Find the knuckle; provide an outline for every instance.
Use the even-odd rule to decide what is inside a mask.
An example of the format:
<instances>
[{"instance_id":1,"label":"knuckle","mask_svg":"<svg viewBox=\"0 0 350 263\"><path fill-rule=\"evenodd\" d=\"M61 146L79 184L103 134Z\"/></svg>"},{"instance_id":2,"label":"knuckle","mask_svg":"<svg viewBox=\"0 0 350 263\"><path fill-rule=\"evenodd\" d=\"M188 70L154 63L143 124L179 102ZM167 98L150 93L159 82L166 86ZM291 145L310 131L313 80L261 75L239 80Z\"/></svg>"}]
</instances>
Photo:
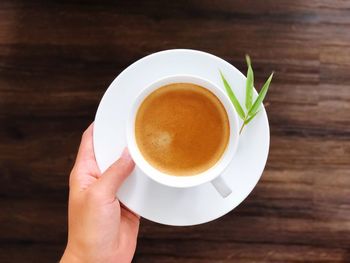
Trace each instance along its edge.
<instances>
[{"instance_id":1,"label":"knuckle","mask_svg":"<svg viewBox=\"0 0 350 263\"><path fill-rule=\"evenodd\" d=\"M125 162L121 159L119 159L111 165L111 168L114 170L118 170L122 169L125 165Z\"/></svg>"},{"instance_id":2,"label":"knuckle","mask_svg":"<svg viewBox=\"0 0 350 263\"><path fill-rule=\"evenodd\" d=\"M94 188L91 188L87 190L86 197L88 202L94 202L101 199L102 195L100 191L96 191L98 190Z\"/></svg>"},{"instance_id":3,"label":"knuckle","mask_svg":"<svg viewBox=\"0 0 350 263\"><path fill-rule=\"evenodd\" d=\"M118 167L120 169L123 171L128 170L132 167L132 163L128 160L123 159L119 159L117 163L115 163Z\"/></svg>"},{"instance_id":4,"label":"knuckle","mask_svg":"<svg viewBox=\"0 0 350 263\"><path fill-rule=\"evenodd\" d=\"M72 188L76 180L76 174L75 176L76 172L76 168L75 165L72 169L72 170L69 177L69 188Z\"/></svg>"},{"instance_id":5,"label":"knuckle","mask_svg":"<svg viewBox=\"0 0 350 263\"><path fill-rule=\"evenodd\" d=\"M81 138L82 140L87 137L88 132L86 131L88 130L85 130L82 135Z\"/></svg>"}]
</instances>

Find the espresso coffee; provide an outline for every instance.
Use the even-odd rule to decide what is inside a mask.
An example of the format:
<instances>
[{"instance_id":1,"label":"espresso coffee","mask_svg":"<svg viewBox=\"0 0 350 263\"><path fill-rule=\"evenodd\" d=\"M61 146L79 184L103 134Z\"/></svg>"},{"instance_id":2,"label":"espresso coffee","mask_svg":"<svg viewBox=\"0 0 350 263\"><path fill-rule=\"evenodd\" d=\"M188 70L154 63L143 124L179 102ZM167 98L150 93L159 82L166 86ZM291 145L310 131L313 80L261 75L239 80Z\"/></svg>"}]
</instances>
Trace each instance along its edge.
<instances>
[{"instance_id":1,"label":"espresso coffee","mask_svg":"<svg viewBox=\"0 0 350 263\"><path fill-rule=\"evenodd\" d=\"M200 86L189 83L175 83L161 87L147 96L140 106L137 113L135 123L135 132L136 142L143 156L152 166L161 171L170 175L179 176L188 176L200 173L210 168L220 159L224 152L229 141L230 131L228 116L224 107L218 98L210 91Z\"/></svg>"}]
</instances>

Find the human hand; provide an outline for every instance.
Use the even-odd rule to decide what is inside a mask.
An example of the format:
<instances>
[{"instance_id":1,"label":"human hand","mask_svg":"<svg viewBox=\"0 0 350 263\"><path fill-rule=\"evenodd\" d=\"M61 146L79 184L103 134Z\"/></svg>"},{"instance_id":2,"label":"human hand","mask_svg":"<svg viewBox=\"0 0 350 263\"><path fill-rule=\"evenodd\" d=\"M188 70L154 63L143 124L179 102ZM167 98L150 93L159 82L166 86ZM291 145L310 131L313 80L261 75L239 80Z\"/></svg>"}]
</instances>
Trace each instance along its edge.
<instances>
[{"instance_id":1,"label":"human hand","mask_svg":"<svg viewBox=\"0 0 350 263\"><path fill-rule=\"evenodd\" d=\"M127 149L124 150L121 157L114 163L102 174L97 166L94 153L92 137L93 129L93 125L89 125L91 126L84 132L74 167L71 172L69 184L70 186L69 196L68 223L68 240L66 249L60 263L67 263L82 262L86 263L131 262L135 251L138 231L139 227L139 217L120 204L115 195L118 189L126 177L130 174L134 167L134 163L129 154Z\"/></svg>"}]
</instances>

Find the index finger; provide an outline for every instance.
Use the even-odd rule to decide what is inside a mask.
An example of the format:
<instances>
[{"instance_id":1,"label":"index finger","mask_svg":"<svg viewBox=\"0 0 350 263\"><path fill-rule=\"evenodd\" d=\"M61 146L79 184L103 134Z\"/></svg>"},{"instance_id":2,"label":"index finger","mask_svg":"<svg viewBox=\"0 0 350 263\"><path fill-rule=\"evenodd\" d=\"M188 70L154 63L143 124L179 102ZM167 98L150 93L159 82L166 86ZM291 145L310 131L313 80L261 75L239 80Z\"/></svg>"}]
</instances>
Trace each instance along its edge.
<instances>
[{"instance_id":1,"label":"index finger","mask_svg":"<svg viewBox=\"0 0 350 263\"><path fill-rule=\"evenodd\" d=\"M93 146L93 123L91 123L89 127L85 130L83 134L76 159L76 163L80 163L81 162L95 160L95 156Z\"/></svg>"},{"instance_id":2,"label":"index finger","mask_svg":"<svg viewBox=\"0 0 350 263\"><path fill-rule=\"evenodd\" d=\"M100 176L100 171L97 165L93 146L93 123L92 123L83 134L82 137L75 163L75 171L76 169L78 175L88 175L97 178Z\"/></svg>"}]
</instances>

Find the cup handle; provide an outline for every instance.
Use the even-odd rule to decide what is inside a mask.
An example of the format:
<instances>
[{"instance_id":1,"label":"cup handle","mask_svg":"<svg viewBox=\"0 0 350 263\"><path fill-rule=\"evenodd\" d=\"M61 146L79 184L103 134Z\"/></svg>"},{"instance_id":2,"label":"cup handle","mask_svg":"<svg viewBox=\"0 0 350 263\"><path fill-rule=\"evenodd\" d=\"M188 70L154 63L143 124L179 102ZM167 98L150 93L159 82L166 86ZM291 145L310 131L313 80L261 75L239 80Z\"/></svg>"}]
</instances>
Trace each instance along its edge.
<instances>
[{"instance_id":1,"label":"cup handle","mask_svg":"<svg viewBox=\"0 0 350 263\"><path fill-rule=\"evenodd\" d=\"M232 192L232 191L225 181L221 175L211 181L211 183L219 194L224 198L225 198L231 194Z\"/></svg>"}]
</instances>

